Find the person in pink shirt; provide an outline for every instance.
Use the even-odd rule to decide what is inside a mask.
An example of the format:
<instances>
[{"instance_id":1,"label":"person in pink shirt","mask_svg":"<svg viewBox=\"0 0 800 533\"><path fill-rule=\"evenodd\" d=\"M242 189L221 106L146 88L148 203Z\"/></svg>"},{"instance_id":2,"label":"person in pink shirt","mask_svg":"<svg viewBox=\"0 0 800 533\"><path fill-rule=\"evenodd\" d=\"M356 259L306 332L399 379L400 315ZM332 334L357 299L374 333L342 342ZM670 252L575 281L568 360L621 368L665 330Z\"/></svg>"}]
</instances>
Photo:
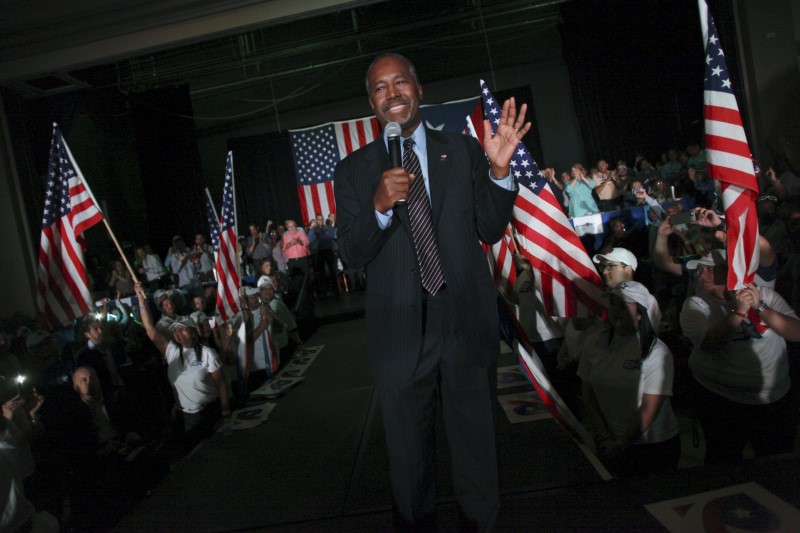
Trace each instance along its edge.
<instances>
[{"instance_id":1,"label":"person in pink shirt","mask_svg":"<svg viewBox=\"0 0 800 533\"><path fill-rule=\"evenodd\" d=\"M281 240L281 247L287 260L287 267L289 275L292 276L296 269L300 269L303 275L307 274L309 267L309 258L310 254L309 241L305 232L298 228L295 220L287 219L285 222L286 230L283 234Z\"/></svg>"}]
</instances>

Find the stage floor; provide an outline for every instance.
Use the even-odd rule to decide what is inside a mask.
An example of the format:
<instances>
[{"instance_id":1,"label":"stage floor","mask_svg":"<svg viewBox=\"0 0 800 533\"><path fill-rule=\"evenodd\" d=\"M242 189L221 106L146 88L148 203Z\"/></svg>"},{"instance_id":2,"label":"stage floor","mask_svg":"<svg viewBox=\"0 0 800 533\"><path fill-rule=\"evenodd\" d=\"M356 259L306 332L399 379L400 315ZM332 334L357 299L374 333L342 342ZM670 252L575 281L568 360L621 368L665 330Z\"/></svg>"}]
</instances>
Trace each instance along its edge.
<instances>
[{"instance_id":1,"label":"stage floor","mask_svg":"<svg viewBox=\"0 0 800 533\"><path fill-rule=\"evenodd\" d=\"M176 464L162 484L116 527L116 531L370 531L391 529L388 465L379 409L367 367L363 318L338 322L330 318L317 328L306 347L323 346L316 357L301 372L303 379L278 400L265 423L225 436L217 433ZM666 529L643 505L753 481L796 507L800 505L797 473L800 459L795 455L718 470L688 468L675 474L631 482L605 481L562 429L549 417L512 424L498 402L496 408L502 506L497 531L629 530L662 531ZM437 435L437 460L439 488L438 522L441 530L456 530L458 521L450 479L448 447L441 422ZM516 365L516 358L506 349L497 366ZM499 390L499 395L529 391L531 386L521 385Z\"/></svg>"}]
</instances>

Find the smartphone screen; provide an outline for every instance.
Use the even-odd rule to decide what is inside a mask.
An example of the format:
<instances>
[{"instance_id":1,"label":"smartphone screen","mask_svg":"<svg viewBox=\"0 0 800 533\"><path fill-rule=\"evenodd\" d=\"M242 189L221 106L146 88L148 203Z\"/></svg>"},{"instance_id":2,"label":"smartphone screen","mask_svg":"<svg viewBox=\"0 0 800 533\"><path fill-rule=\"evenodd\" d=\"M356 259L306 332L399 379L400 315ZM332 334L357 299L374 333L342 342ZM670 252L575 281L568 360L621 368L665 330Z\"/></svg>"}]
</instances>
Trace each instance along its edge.
<instances>
[{"instance_id":1,"label":"smartphone screen","mask_svg":"<svg viewBox=\"0 0 800 533\"><path fill-rule=\"evenodd\" d=\"M685 213L679 213L671 216L670 221L672 225L688 224L690 222L694 220L694 218L690 212Z\"/></svg>"}]
</instances>

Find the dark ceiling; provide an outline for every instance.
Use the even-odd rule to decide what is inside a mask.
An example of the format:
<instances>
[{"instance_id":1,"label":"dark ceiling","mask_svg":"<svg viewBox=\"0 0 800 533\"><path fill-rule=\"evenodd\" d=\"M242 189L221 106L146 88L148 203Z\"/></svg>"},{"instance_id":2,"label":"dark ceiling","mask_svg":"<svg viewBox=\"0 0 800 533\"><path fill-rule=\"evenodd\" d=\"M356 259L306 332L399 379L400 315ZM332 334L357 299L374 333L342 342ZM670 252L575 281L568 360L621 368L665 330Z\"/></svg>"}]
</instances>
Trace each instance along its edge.
<instances>
[{"instance_id":1,"label":"dark ceiling","mask_svg":"<svg viewBox=\"0 0 800 533\"><path fill-rule=\"evenodd\" d=\"M33 98L81 89L115 87L126 94L166 85L187 84L191 93L194 119L198 130L219 131L237 127L265 114L282 113L363 96L365 66L374 55L389 49L412 57L422 78L428 83L481 71L485 72L549 59L560 55L560 41L558 36L559 6L567 0L443 0L435 2L398 1L370 3L253 28L179 46L92 65L40 74L22 79L5 80L4 85L20 97Z\"/></svg>"}]
</instances>

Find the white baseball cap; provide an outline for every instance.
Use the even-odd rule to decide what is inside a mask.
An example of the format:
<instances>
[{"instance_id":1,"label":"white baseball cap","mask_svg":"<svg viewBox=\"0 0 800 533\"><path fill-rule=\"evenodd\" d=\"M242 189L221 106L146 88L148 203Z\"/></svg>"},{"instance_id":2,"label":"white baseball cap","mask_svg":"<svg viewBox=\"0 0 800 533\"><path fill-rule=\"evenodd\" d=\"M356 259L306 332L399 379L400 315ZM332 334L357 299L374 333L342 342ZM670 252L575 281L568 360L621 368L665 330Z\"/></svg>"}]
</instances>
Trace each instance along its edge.
<instances>
[{"instance_id":1,"label":"white baseball cap","mask_svg":"<svg viewBox=\"0 0 800 533\"><path fill-rule=\"evenodd\" d=\"M687 261L687 269L694 270L700 265L709 266L716 266L718 265L723 266L727 265L726 250L722 249L714 249L705 253L703 256L698 259Z\"/></svg>"},{"instance_id":2,"label":"white baseball cap","mask_svg":"<svg viewBox=\"0 0 800 533\"><path fill-rule=\"evenodd\" d=\"M635 303L641 305L646 309L650 323L656 333L659 332L661 320L661 311L655 298L643 284L635 281L627 281L621 283L613 290L605 294L607 296L614 294L618 295L626 303Z\"/></svg>"},{"instance_id":3,"label":"white baseball cap","mask_svg":"<svg viewBox=\"0 0 800 533\"><path fill-rule=\"evenodd\" d=\"M245 296L253 296L258 295L258 289L254 287L249 286L245 286L243 289Z\"/></svg>"},{"instance_id":4,"label":"white baseball cap","mask_svg":"<svg viewBox=\"0 0 800 533\"><path fill-rule=\"evenodd\" d=\"M603 254L597 254L593 256L593 263L599 264L601 260L612 261L616 261L629 266L635 271L638 265L638 262L635 256L629 250L622 248L613 248L611 252Z\"/></svg>"},{"instance_id":5,"label":"white baseball cap","mask_svg":"<svg viewBox=\"0 0 800 533\"><path fill-rule=\"evenodd\" d=\"M190 317L186 316L180 316L174 321L169 325L169 329L173 330L180 326L188 328L192 328L196 330L198 329L197 325L194 320Z\"/></svg>"}]
</instances>

